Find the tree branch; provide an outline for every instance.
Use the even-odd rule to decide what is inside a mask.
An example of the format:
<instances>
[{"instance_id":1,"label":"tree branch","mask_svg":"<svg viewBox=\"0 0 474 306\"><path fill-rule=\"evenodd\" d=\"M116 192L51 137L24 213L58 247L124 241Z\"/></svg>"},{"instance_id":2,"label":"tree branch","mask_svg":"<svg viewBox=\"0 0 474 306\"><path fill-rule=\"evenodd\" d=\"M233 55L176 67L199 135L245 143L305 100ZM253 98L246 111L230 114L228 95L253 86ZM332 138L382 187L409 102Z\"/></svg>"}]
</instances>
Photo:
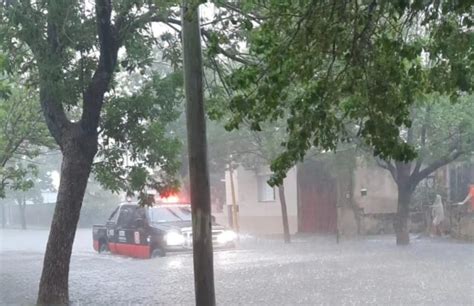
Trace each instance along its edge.
<instances>
[{"instance_id":1,"label":"tree branch","mask_svg":"<svg viewBox=\"0 0 474 306\"><path fill-rule=\"evenodd\" d=\"M99 66L102 65L104 72L112 73L115 67L116 58L116 54L117 44L115 35L111 20L112 9L111 0L96 0L96 18L98 35L99 39L100 51Z\"/></svg>"},{"instance_id":2,"label":"tree branch","mask_svg":"<svg viewBox=\"0 0 474 306\"><path fill-rule=\"evenodd\" d=\"M217 45L217 52L221 54L228 58L245 65L251 64L251 61L247 60L229 52L223 48L219 45ZM210 32L205 29L201 29L201 35L208 39L209 41L211 38L211 32Z\"/></svg>"},{"instance_id":3,"label":"tree branch","mask_svg":"<svg viewBox=\"0 0 474 306\"><path fill-rule=\"evenodd\" d=\"M96 0L96 18L100 49L99 63L89 85L83 95L83 111L81 121L82 128L89 134L97 134L97 130L105 93L108 89L116 64L119 45L117 38L117 34L111 22L111 18L112 8L110 0Z\"/></svg>"},{"instance_id":4,"label":"tree branch","mask_svg":"<svg viewBox=\"0 0 474 306\"><path fill-rule=\"evenodd\" d=\"M127 33L128 33L142 27L148 23L153 22L160 22L168 25L177 31L177 29L171 25L181 26L181 20L174 18L168 16L170 15L159 13L155 8L151 8L148 12L141 15L133 20L126 22L125 17L118 18L116 24L118 36L119 41L124 39ZM217 46L218 53L222 54L228 58L245 65L252 63L250 61L229 52L220 46ZM211 32L201 27L201 35L208 40L212 39L211 38Z\"/></svg>"},{"instance_id":5,"label":"tree branch","mask_svg":"<svg viewBox=\"0 0 474 306\"><path fill-rule=\"evenodd\" d=\"M118 12L118 15L116 19L115 20L115 28L117 32L117 36L120 36L120 31L122 31L128 15L131 10L132 10L134 3L133 1L129 1L124 4L126 4L123 8L123 9Z\"/></svg>"},{"instance_id":6,"label":"tree branch","mask_svg":"<svg viewBox=\"0 0 474 306\"><path fill-rule=\"evenodd\" d=\"M225 1L221 1L223 2L218 3L218 5L225 8L231 12L234 12L243 16L250 20L257 22L259 24L261 24L261 21L264 19L268 19L268 17L264 18L263 16L259 16L258 14L254 13L250 14L245 12L241 9L236 6L231 4L232 3L226 3Z\"/></svg>"},{"instance_id":7,"label":"tree branch","mask_svg":"<svg viewBox=\"0 0 474 306\"><path fill-rule=\"evenodd\" d=\"M426 139L427 127L430 121L430 118L431 106L428 106L426 116L421 128L421 137L420 144L421 142L421 147L419 151L419 156L416 162L415 167L411 175L415 175L415 176L419 174L419 171L423 162L423 157L422 157L426 144Z\"/></svg>"},{"instance_id":8,"label":"tree branch","mask_svg":"<svg viewBox=\"0 0 474 306\"><path fill-rule=\"evenodd\" d=\"M375 158L377 165L382 168L388 170L391 174L394 180L397 181L397 170L393 164L389 161L381 160L379 158Z\"/></svg>"},{"instance_id":9,"label":"tree branch","mask_svg":"<svg viewBox=\"0 0 474 306\"><path fill-rule=\"evenodd\" d=\"M422 170L417 173L416 175L412 175L411 178L412 182L416 184L438 169L452 162L458 158L466 153L465 151L461 151L456 149L439 159L435 161Z\"/></svg>"},{"instance_id":10,"label":"tree branch","mask_svg":"<svg viewBox=\"0 0 474 306\"><path fill-rule=\"evenodd\" d=\"M176 25L181 26L181 21L175 18L169 17L169 14L165 14L159 13L156 8L151 7L147 12L139 16L131 17L127 20L125 14L120 15L117 19L115 25L117 37L118 42L121 43L126 37L130 33L138 29L143 27L147 24L153 22L160 22L168 25L172 24Z\"/></svg>"},{"instance_id":11,"label":"tree branch","mask_svg":"<svg viewBox=\"0 0 474 306\"><path fill-rule=\"evenodd\" d=\"M60 59L62 50L59 38L57 26L54 22L53 17L49 15L52 14L51 9L48 13L47 32L47 39L48 51L41 52L42 56L38 58L39 65L38 66L40 81L40 99L41 105L49 131L59 146L62 147L62 137L65 131L69 127L71 123L66 116L62 102L59 99L59 93L54 90L55 86L58 82L62 82L62 71L58 59Z\"/></svg>"}]
</instances>

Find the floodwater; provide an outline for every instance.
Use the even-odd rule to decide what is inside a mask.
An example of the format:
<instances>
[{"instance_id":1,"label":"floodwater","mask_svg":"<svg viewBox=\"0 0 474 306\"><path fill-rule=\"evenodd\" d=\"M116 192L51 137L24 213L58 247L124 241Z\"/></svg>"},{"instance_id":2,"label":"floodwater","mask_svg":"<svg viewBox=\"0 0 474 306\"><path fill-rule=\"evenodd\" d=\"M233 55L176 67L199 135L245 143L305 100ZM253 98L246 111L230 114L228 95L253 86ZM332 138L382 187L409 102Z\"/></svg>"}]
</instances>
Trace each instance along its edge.
<instances>
[{"instance_id":1,"label":"floodwater","mask_svg":"<svg viewBox=\"0 0 474 306\"><path fill-rule=\"evenodd\" d=\"M445 239L414 238L409 247L396 247L392 236L376 236L353 240L344 240L337 245L333 236L295 237L290 245L285 245L281 241L246 237L236 249L214 252L216 297L218 305L292 305L296 304L315 305L474 305L474 245ZM91 230L79 229L76 237L70 271L70 298L74 304L87 305L138 305L194 305L192 253L170 254L166 257L146 260L134 259L115 255L95 253L92 248ZM48 234L47 230L0 230L0 304L31 304L35 302L45 246Z\"/></svg>"}]
</instances>

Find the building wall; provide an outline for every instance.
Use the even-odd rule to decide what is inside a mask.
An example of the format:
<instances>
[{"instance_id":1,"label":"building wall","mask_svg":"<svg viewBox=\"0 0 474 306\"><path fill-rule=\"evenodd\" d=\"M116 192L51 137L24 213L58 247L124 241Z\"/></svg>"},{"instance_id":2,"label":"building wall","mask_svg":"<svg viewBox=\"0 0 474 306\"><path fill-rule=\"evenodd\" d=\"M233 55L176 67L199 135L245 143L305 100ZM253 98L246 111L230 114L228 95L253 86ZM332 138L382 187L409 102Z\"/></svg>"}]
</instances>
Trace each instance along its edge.
<instances>
[{"instance_id":1,"label":"building wall","mask_svg":"<svg viewBox=\"0 0 474 306\"><path fill-rule=\"evenodd\" d=\"M236 197L236 201L239 206L239 224L241 233L256 234L281 234L283 229L281 214L281 207L279 199L278 189L275 187L275 196L274 200L268 201L260 201L259 196L259 176L266 176L271 174L269 167L262 167L258 169L248 169L240 166L233 171L233 178ZM290 232L294 234L297 230L297 189L296 168L289 170L287 177L284 181L285 195L289 220ZM232 205L232 197L230 179L230 173L226 171L226 205ZM224 224L228 224L228 210L224 208L224 212L220 214L215 214L217 221Z\"/></svg>"},{"instance_id":2,"label":"building wall","mask_svg":"<svg viewBox=\"0 0 474 306\"><path fill-rule=\"evenodd\" d=\"M393 232L393 217L397 210L397 200L398 196L397 187L391 175L388 171L377 166L369 161L358 159L356 168L353 172L349 190L351 194L347 195L345 191L338 195L338 226L340 235L347 236L387 233ZM365 196L360 193L362 189L366 190ZM347 179L338 177L339 181Z\"/></svg>"},{"instance_id":3,"label":"building wall","mask_svg":"<svg viewBox=\"0 0 474 306\"><path fill-rule=\"evenodd\" d=\"M374 165L369 164L363 161L359 161L358 166L354 172L353 177L353 200L356 205L362 209L364 214L371 214L394 213L397 211L397 203L398 195L397 186L390 173L386 170ZM367 196L361 196L361 189L367 189Z\"/></svg>"},{"instance_id":4,"label":"building wall","mask_svg":"<svg viewBox=\"0 0 474 306\"><path fill-rule=\"evenodd\" d=\"M389 172L375 165L360 161L352 177L352 193L348 202L352 203L339 208L338 213L338 225L342 234L348 236L357 234L359 225L361 234L380 232L381 222L387 223L383 227L392 227L391 221L379 221L377 217L397 212L397 188ZM239 206L239 225L242 233L257 234L282 234L281 208L277 188L275 192L275 200L266 202L259 201L258 194L258 179L259 175L271 174L267 167L256 169L249 169L239 166L233 173L236 201ZM296 233L298 226L298 202L297 170L295 166L288 174L284 182L289 220L291 233ZM230 179L230 173L226 172L225 176L226 194L226 205L232 205L232 198ZM221 213L213 213L219 223L229 225L228 208ZM367 189L367 196L361 196L361 189ZM360 213L360 220L356 219L356 213ZM388 219L384 216L383 220Z\"/></svg>"}]
</instances>

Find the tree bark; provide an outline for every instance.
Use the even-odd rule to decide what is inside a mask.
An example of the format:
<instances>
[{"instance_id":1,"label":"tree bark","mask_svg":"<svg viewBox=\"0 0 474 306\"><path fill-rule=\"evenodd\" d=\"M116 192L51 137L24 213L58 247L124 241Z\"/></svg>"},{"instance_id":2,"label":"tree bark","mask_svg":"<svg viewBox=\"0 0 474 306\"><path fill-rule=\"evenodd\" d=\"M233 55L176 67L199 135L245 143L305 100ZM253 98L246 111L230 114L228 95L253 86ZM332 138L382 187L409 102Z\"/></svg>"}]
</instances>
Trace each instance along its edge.
<instances>
[{"instance_id":1,"label":"tree bark","mask_svg":"<svg viewBox=\"0 0 474 306\"><path fill-rule=\"evenodd\" d=\"M399 183L398 190L398 198L397 213L394 222L394 226L396 237L396 245L408 245L410 241L409 236L408 222L409 216L409 210L411 198L413 193L412 189L404 184Z\"/></svg>"},{"instance_id":2,"label":"tree bark","mask_svg":"<svg viewBox=\"0 0 474 306\"><path fill-rule=\"evenodd\" d=\"M194 278L196 305L212 306L216 304L215 297L213 263L212 232L209 177L208 167L206 131L203 95L201 45L199 19L199 1L183 0L182 13L182 29L184 68L188 149L189 167L192 211Z\"/></svg>"},{"instance_id":3,"label":"tree bark","mask_svg":"<svg viewBox=\"0 0 474 306\"><path fill-rule=\"evenodd\" d=\"M97 136L84 134L79 124L74 124L74 128L63 136L62 146L63 158L61 168L61 177L56 205L52 222L45 255L39 289L37 304L43 305L60 304L69 304L69 299L68 284L69 266L73 243L79 218L84 195L91 169L93 160L97 150Z\"/></svg>"},{"instance_id":4,"label":"tree bark","mask_svg":"<svg viewBox=\"0 0 474 306\"><path fill-rule=\"evenodd\" d=\"M377 160L378 165L383 168L390 171L391 174L398 187L398 203L397 214L394 223L394 227L396 235L396 239L397 245L405 245L409 244L408 218L409 218L409 207L412 196L419 182L426 178L440 168L447 165L466 153L465 151L461 151L454 149L453 151L433 162L421 170L423 160L420 158L414 162L402 163L404 162L397 162L393 163L389 161L385 161L385 164ZM422 135L423 139L426 135Z\"/></svg>"},{"instance_id":5,"label":"tree bark","mask_svg":"<svg viewBox=\"0 0 474 306\"><path fill-rule=\"evenodd\" d=\"M291 238L289 228L289 224L287 210L286 200L284 187L285 186L282 185L278 186L278 188L280 201L282 213L283 230L284 236L284 241L285 243L289 243L291 242Z\"/></svg>"}]
</instances>

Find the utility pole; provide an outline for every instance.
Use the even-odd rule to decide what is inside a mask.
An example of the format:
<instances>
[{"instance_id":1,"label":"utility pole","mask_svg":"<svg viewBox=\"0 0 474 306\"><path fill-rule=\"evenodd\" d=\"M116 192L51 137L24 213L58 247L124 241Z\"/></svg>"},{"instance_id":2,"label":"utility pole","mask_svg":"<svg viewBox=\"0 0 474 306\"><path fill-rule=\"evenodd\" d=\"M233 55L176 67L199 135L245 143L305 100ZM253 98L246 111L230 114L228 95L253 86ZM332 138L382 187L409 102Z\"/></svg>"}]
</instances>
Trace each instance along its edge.
<instances>
[{"instance_id":1,"label":"utility pole","mask_svg":"<svg viewBox=\"0 0 474 306\"><path fill-rule=\"evenodd\" d=\"M215 299L213 264L213 258L211 218L210 191L207 152L206 127L203 94L203 80L201 45L199 18L199 0L182 0L182 33L184 77L186 104L186 113L188 148L192 211L193 248L194 276L196 306L212 306L216 304Z\"/></svg>"}]
</instances>

